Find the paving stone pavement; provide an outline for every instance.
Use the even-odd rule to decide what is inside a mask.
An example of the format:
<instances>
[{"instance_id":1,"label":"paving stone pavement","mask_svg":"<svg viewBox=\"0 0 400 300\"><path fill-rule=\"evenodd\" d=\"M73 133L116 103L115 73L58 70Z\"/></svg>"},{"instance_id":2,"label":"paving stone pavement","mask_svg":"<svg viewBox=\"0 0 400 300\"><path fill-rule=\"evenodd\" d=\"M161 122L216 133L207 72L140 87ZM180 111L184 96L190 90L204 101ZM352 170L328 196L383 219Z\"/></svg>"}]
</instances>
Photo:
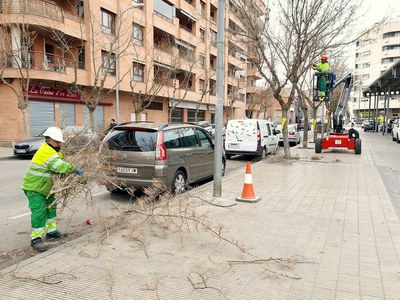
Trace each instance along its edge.
<instances>
[{"instance_id":1,"label":"paving stone pavement","mask_svg":"<svg viewBox=\"0 0 400 300\"><path fill-rule=\"evenodd\" d=\"M400 221L378 172L368 148L368 143L363 142L363 154L358 155L345 151L315 154L313 149L291 148L294 160L286 161L277 156L252 164L252 177L255 193L263 199L257 203L241 203L234 200L241 194L244 178L244 169L223 177L223 196L216 199L212 198L213 183L203 186L152 211L154 215L162 215L166 212L177 217L172 220L167 218L144 222L144 217L132 212L127 213L116 228L90 234L36 256L0 272L0 299L118 299L351 299L400 299ZM191 221L191 217L197 220L197 226ZM179 218L184 211L186 219Z\"/></svg>"}]
</instances>

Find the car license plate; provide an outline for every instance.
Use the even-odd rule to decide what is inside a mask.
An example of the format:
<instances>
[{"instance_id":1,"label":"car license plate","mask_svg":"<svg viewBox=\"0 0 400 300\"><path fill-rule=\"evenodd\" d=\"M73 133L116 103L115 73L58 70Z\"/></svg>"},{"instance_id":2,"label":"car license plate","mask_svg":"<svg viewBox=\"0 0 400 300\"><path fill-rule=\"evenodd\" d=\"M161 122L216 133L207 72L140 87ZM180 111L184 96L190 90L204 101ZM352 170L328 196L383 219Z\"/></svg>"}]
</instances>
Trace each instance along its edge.
<instances>
[{"instance_id":1,"label":"car license plate","mask_svg":"<svg viewBox=\"0 0 400 300\"><path fill-rule=\"evenodd\" d=\"M26 150L17 149L16 152L17 153L26 153Z\"/></svg>"},{"instance_id":2,"label":"car license plate","mask_svg":"<svg viewBox=\"0 0 400 300\"><path fill-rule=\"evenodd\" d=\"M238 149L239 147L239 145L237 144L229 144L228 147L230 149Z\"/></svg>"},{"instance_id":3,"label":"car license plate","mask_svg":"<svg viewBox=\"0 0 400 300\"><path fill-rule=\"evenodd\" d=\"M117 167L117 171L118 173L133 174L137 174L137 168L133 168L121 167Z\"/></svg>"},{"instance_id":4,"label":"car license plate","mask_svg":"<svg viewBox=\"0 0 400 300\"><path fill-rule=\"evenodd\" d=\"M342 144L341 143L341 140L335 140L335 144L338 145Z\"/></svg>"}]
</instances>

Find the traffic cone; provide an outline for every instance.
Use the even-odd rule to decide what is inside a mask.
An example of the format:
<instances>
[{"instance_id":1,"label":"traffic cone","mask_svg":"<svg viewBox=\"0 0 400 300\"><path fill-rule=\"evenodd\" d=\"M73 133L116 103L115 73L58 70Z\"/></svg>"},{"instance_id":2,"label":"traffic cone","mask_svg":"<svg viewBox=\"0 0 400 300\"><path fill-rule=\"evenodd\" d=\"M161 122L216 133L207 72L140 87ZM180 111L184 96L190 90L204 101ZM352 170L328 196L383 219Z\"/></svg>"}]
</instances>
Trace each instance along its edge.
<instances>
[{"instance_id":1,"label":"traffic cone","mask_svg":"<svg viewBox=\"0 0 400 300\"><path fill-rule=\"evenodd\" d=\"M246 172L245 177L244 184L241 197L237 197L235 201L241 202L245 202L254 203L260 201L261 199L260 197L256 197L254 191L252 181L251 169L251 165L250 162L247 162L246 167Z\"/></svg>"}]
</instances>

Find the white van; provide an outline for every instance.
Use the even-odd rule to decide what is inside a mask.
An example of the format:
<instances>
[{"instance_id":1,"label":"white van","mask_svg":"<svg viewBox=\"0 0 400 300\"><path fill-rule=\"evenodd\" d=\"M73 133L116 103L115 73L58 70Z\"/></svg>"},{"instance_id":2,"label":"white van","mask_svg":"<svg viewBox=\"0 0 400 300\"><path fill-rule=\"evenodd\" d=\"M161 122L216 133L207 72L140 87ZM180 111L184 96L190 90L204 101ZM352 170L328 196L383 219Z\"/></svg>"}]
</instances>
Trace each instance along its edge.
<instances>
[{"instance_id":1,"label":"white van","mask_svg":"<svg viewBox=\"0 0 400 300\"><path fill-rule=\"evenodd\" d=\"M279 147L278 142L278 136L275 131L272 122L256 119L236 119L232 120L229 120L226 126L224 146L227 159L234 155L251 155L263 158L269 153L276 153Z\"/></svg>"}]
</instances>

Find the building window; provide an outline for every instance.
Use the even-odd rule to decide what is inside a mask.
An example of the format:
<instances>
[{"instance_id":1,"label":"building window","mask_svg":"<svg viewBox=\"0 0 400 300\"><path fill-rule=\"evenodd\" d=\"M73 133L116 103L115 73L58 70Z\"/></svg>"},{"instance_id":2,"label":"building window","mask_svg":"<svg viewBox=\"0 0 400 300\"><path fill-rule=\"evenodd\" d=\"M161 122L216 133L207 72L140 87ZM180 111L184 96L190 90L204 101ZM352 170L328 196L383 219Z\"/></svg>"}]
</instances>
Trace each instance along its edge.
<instances>
[{"instance_id":1,"label":"building window","mask_svg":"<svg viewBox=\"0 0 400 300\"><path fill-rule=\"evenodd\" d=\"M171 121L172 123L177 122L179 123L183 122L183 112L182 108L174 108L174 109L171 113Z\"/></svg>"},{"instance_id":2,"label":"building window","mask_svg":"<svg viewBox=\"0 0 400 300\"><path fill-rule=\"evenodd\" d=\"M370 67L370 63L363 63L361 64L355 64L355 69L361 69L368 68Z\"/></svg>"},{"instance_id":3,"label":"building window","mask_svg":"<svg viewBox=\"0 0 400 300\"><path fill-rule=\"evenodd\" d=\"M83 47L79 47L78 50L78 68L81 69L85 69L85 48Z\"/></svg>"},{"instance_id":4,"label":"building window","mask_svg":"<svg viewBox=\"0 0 400 300\"><path fill-rule=\"evenodd\" d=\"M104 33L111 34L115 34L115 14L111 12L104 9L101 9L101 24L102 30Z\"/></svg>"},{"instance_id":5,"label":"building window","mask_svg":"<svg viewBox=\"0 0 400 300\"><path fill-rule=\"evenodd\" d=\"M84 2L81 0L82 1L78 1L77 4L77 15L82 18L84 18Z\"/></svg>"},{"instance_id":6,"label":"building window","mask_svg":"<svg viewBox=\"0 0 400 300\"><path fill-rule=\"evenodd\" d=\"M393 57L389 58L385 58L381 60L382 65L383 64L396 62L400 60L400 57Z\"/></svg>"},{"instance_id":7,"label":"building window","mask_svg":"<svg viewBox=\"0 0 400 300\"><path fill-rule=\"evenodd\" d=\"M205 17L206 13L205 11L206 9L206 4L202 1L200 1L200 12L201 16Z\"/></svg>"},{"instance_id":8,"label":"building window","mask_svg":"<svg viewBox=\"0 0 400 300\"><path fill-rule=\"evenodd\" d=\"M205 68L205 55L201 54L200 53L199 60L200 66L203 68Z\"/></svg>"},{"instance_id":9,"label":"building window","mask_svg":"<svg viewBox=\"0 0 400 300\"><path fill-rule=\"evenodd\" d=\"M108 52L104 51L102 51L102 73L115 76L115 71L116 66L115 55L113 54L109 54Z\"/></svg>"},{"instance_id":10,"label":"building window","mask_svg":"<svg viewBox=\"0 0 400 300\"><path fill-rule=\"evenodd\" d=\"M199 79L199 91L204 92L205 88L205 80Z\"/></svg>"},{"instance_id":11,"label":"building window","mask_svg":"<svg viewBox=\"0 0 400 300\"><path fill-rule=\"evenodd\" d=\"M133 43L137 45L143 45L143 26L139 25L134 23L133 26Z\"/></svg>"},{"instance_id":12,"label":"building window","mask_svg":"<svg viewBox=\"0 0 400 300\"><path fill-rule=\"evenodd\" d=\"M210 30L210 43L215 44L217 43L217 32L213 30Z\"/></svg>"},{"instance_id":13,"label":"building window","mask_svg":"<svg viewBox=\"0 0 400 300\"><path fill-rule=\"evenodd\" d=\"M400 36L400 31L394 31L392 32L388 32L383 34L383 38L397 37Z\"/></svg>"},{"instance_id":14,"label":"building window","mask_svg":"<svg viewBox=\"0 0 400 300\"><path fill-rule=\"evenodd\" d=\"M195 122L196 120L196 110L194 109L187 109L187 122ZM198 110L197 113L197 121L204 121L205 119L205 114L204 110Z\"/></svg>"},{"instance_id":15,"label":"building window","mask_svg":"<svg viewBox=\"0 0 400 300\"><path fill-rule=\"evenodd\" d=\"M145 65L143 64L138 63L134 62L133 65L133 76L132 80L142 82L144 82L144 71Z\"/></svg>"},{"instance_id":16,"label":"building window","mask_svg":"<svg viewBox=\"0 0 400 300\"><path fill-rule=\"evenodd\" d=\"M400 48L400 44L394 44L396 45L383 46L382 50L384 51L393 50L399 50Z\"/></svg>"},{"instance_id":17,"label":"building window","mask_svg":"<svg viewBox=\"0 0 400 300\"><path fill-rule=\"evenodd\" d=\"M45 50L46 62L44 63L54 63L54 49L53 45L49 44L45 44Z\"/></svg>"},{"instance_id":18,"label":"building window","mask_svg":"<svg viewBox=\"0 0 400 300\"><path fill-rule=\"evenodd\" d=\"M205 30L202 28L200 28L200 40L203 42L205 42Z\"/></svg>"}]
</instances>

